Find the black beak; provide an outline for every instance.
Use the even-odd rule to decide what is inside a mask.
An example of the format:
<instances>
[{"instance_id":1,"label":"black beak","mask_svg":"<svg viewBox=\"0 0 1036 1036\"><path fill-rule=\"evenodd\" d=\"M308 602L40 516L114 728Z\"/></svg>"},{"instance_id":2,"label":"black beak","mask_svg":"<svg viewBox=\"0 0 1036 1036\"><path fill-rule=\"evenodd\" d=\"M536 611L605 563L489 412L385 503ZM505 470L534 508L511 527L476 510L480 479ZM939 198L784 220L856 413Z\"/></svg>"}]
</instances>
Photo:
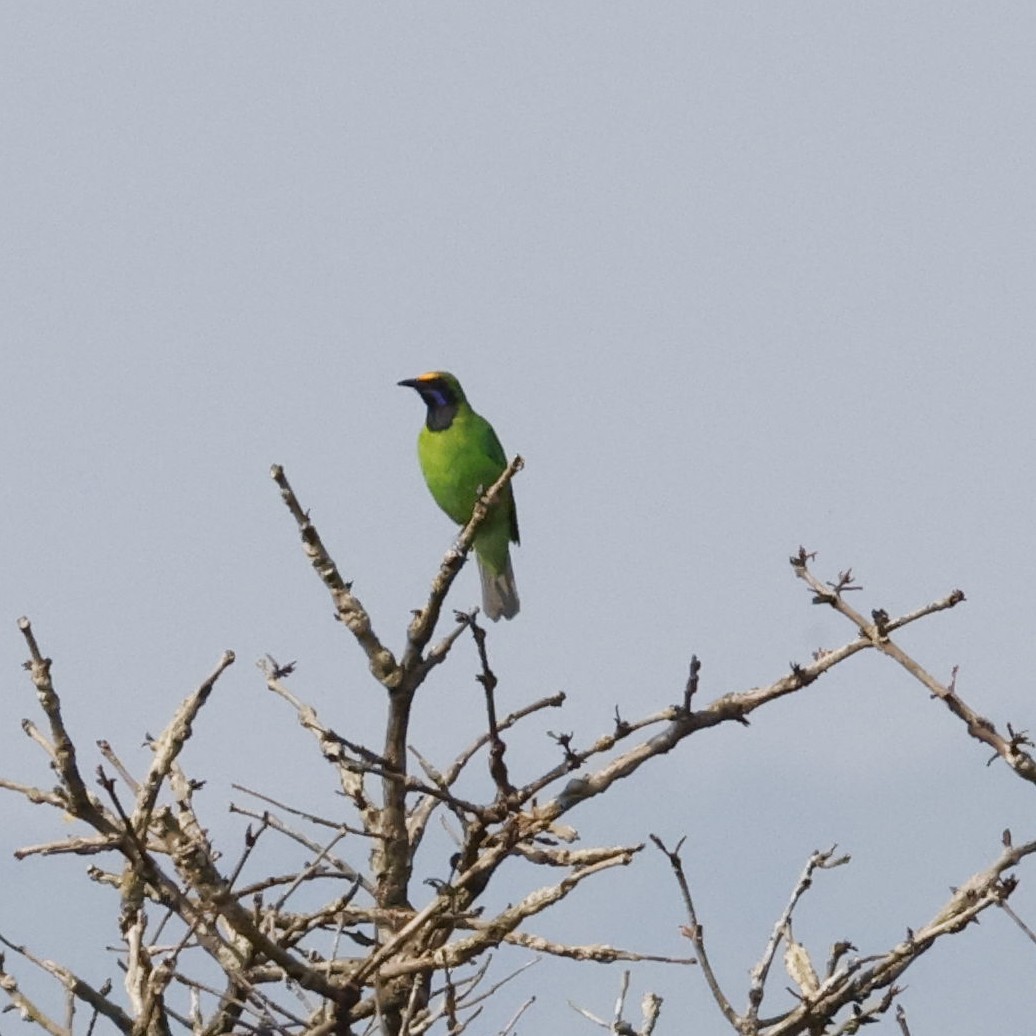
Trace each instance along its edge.
<instances>
[{"instance_id":1,"label":"black beak","mask_svg":"<svg viewBox=\"0 0 1036 1036\"><path fill-rule=\"evenodd\" d=\"M397 382L397 385L401 387L411 387L418 391L419 387L418 379L405 379Z\"/></svg>"}]
</instances>

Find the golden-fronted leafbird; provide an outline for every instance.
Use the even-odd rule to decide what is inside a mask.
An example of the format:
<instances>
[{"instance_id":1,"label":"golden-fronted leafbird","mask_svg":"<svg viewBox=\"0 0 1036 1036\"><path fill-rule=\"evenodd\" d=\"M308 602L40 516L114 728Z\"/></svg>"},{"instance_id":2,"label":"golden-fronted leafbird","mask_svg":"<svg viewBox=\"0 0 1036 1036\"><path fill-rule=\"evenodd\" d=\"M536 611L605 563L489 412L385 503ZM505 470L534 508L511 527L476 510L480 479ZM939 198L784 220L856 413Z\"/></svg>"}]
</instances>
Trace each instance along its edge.
<instances>
[{"instance_id":1,"label":"golden-fronted leafbird","mask_svg":"<svg viewBox=\"0 0 1036 1036\"><path fill-rule=\"evenodd\" d=\"M418 456L424 478L436 503L456 524L466 525L481 494L495 483L507 465L505 453L491 425L471 408L456 377L445 371L432 371L397 384L415 389L427 406L426 421L418 436ZM518 525L512 490L509 484L486 517L472 542L480 570L484 613L491 619L512 618L519 611L519 601L510 559L509 542L519 543Z\"/></svg>"}]
</instances>

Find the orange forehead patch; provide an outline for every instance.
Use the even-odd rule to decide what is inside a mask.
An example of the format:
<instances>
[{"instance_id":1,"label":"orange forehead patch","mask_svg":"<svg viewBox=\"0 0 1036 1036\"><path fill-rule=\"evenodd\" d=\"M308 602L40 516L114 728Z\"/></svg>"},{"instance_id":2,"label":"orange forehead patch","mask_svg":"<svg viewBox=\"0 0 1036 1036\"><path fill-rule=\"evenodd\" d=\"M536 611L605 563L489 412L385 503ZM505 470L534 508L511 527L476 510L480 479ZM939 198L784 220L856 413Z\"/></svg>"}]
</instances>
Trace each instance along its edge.
<instances>
[{"instance_id":1,"label":"orange forehead patch","mask_svg":"<svg viewBox=\"0 0 1036 1036\"><path fill-rule=\"evenodd\" d=\"M431 371L419 375L415 380L422 382L438 380L441 376L441 373L437 371Z\"/></svg>"}]
</instances>

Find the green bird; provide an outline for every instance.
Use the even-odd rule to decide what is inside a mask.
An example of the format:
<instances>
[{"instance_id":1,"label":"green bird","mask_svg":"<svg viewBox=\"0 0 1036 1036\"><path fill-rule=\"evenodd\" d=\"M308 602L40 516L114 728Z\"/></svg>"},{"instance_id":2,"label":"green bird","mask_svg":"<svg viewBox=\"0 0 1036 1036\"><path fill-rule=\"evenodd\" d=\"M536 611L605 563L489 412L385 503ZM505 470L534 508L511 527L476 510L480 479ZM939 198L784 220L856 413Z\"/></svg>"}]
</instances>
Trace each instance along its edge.
<instances>
[{"instance_id":1,"label":"green bird","mask_svg":"<svg viewBox=\"0 0 1036 1036\"><path fill-rule=\"evenodd\" d=\"M401 386L414 388L427 406L426 421L418 436L418 457L423 475L434 500L453 521L463 526L469 521L480 495L496 481L507 465L506 455L492 426L471 408L457 378L448 372L434 371L397 383ZM480 571L484 612L492 620L513 618L519 612L519 601L510 559L509 542L519 543L519 532L512 490L508 484L479 529L473 543Z\"/></svg>"}]
</instances>

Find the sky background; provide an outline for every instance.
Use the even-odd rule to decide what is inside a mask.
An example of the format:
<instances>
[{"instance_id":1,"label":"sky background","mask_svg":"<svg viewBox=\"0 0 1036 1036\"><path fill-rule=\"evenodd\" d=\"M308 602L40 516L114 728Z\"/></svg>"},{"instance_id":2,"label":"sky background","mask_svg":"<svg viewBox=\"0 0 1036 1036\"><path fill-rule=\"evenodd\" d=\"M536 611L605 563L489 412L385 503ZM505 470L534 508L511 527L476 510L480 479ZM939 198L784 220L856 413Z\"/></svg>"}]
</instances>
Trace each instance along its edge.
<instances>
[{"instance_id":1,"label":"sky background","mask_svg":"<svg viewBox=\"0 0 1036 1036\"><path fill-rule=\"evenodd\" d=\"M50 786L43 758L18 725L38 715L16 618L30 615L90 773L103 737L139 772L147 765L141 746L231 647L239 658L203 714L184 765L209 781L198 808L230 853L241 827L224 814L231 781L333 808L333 775L252 664L266 653L300 663L291 687L346 737L375 739L384 701L313 573L267 471L280 462L384 640L396 650L454 531L422 486L414 446L424 409L398 379L449 368L526 468L515 481L523 542L514 559L523 612L490 632L503 710L564 689L566 713L538 718L510 746L511 765L526 778L558 760L546 730L572 730L585 745L621 713L634 718L679 700L692 652L702 659L701 699L770 682L813 651L852 639L849 625L813 605L786 560L803 543L825 579L850 566L864 588L852 604L901 614L961 586L969 601L897 638L941 679L959 664L959 693L1002 727L1036 728L1033 527L1036 13L1031 3L825 3L303 4L0 4L1 433L6 491L0 519L0 756L3 776ZM877 953L932 918L955 886L996 858L1005 826L1021 841L1036 837L1033 794L890 661L858 656L797 696L757 713L750 728L706 731L573 820L587 844L679 839L719 977L735 1004L809 853L838 842L854 863L820 877L795 930L820 962L838 938ZM77 877L84 861L12 862L12 848L68 834L53 812L0 798L0 932L101 982L115 967L96 947L117 941L112 898ZM1036 948L1001 914L990 915L908 972L903 1000L913 1034L1028 1030L1036 1008ZM632 869L603 876L538 931L682 956L680 903L663 858L647 850ZM544 962L498 996L486 1033L534 990L540 998L521 1031L595 1032L565 1001L609 1013L621 971ZM463 641L418 701L413 743L443 764L481 729L474 648ZM650 988L667 998L659 1032L728 1032L697 972L645 965L634 970L631 1000ZM1036 869L1023 866L1014 909L1036 924ZM474 569L460 576L450 603L477 603ZM503 902L545 882L500 888Z\"/></svg>"}]
</instances>

